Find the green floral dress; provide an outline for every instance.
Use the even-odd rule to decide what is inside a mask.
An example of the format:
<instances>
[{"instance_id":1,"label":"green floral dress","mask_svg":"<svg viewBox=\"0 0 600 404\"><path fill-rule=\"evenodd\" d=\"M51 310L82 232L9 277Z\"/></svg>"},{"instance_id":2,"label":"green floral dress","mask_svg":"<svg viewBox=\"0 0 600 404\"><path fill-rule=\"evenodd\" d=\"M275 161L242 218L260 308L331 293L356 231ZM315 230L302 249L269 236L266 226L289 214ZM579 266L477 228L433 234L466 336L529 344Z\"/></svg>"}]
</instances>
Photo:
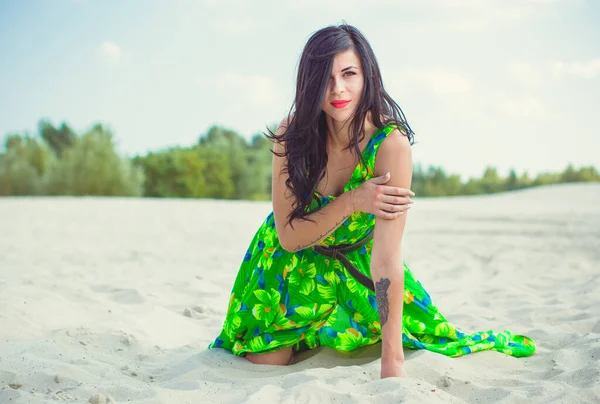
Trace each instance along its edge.
<instances>
[{"instance_id":1,"label":"green floral dress","mask_svg":"<svg viewBox=\"0 0 600 404\"><path fill-rule=\"evenodd\" d=\"M375 294L355 280L338 260L322 256L311 249L289 252L282 248L277 236L273 213L270 213L254 237L245 255L233 287L222 332L208 348L223 348L241 356L247 352L264 353L290 347L297 351L322 346L328 346L340 351L348 351L379 342L382 337ZM537 347L532 339L506 331L502 332L482 331L468 335L458 330L441 314L424 288L404 262L405 283L403 315L403 346L414 349L424 349L453 357L483 350L494 350L517 357L531 356ZM320 244L325 246L354 243L374 230L375 215L356 212ZM382 129L373 135L363 153L366 167L359 163L344 190L349 191L373 177L376 153L381 143L395 128L390 126ZM347 258L363 273L370 276L370 257L373 244L372 239L366 246L347 254ZM323 205L333 200L333 195L320 198ZM311 210L319 208L313 204Z\"/></svg>"}]
</instances>

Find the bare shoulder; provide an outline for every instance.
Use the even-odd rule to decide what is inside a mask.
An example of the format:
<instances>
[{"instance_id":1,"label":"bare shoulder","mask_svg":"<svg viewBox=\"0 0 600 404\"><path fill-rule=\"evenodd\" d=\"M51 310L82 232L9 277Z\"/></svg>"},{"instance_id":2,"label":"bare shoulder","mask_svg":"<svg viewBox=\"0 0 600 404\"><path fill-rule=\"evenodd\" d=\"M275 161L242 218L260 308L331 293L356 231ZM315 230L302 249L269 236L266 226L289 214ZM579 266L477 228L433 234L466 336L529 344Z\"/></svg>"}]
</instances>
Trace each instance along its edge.
<instances>
[{"instance_id":1,"label":"bare shoulder","mask_svg":"<svg viewBox=\"0 0 600 404\"><path fill-rule=\"evenodd\" d=\"M375 176L383 175L390 171L391 177L390 181L385 185L393 186L397 186L405 188L409 188L412 180L412 152L409 139L400 130L394 130L383 140L378 149L375 163L374 172Z\"/></svg>"},{"instance_id":2,"label":"bare shoulder","mask_svg":"<svg viewBox=\"0 0 600 404\"><path fill-rule=\"evenodd\" d=\"M288 127L290 122L293 117L289 115L286 115L281 121L279 125L279 128L283 128L284 130Z\"/></svg>"},{"instance_id":3,"label":"bare shoulder","mask_svg":"<svg viewBox=\"0 0 600 404\"><path fill-rule=\"evenodd\" d=\"M382 141L377 152L376 164L375 168L377 173L379 166L387 166L391 162L400 159L410 159L412 155L411 145L408 137L399 130L395 129ZM389 172L389 169L385 170Z\"/></svg>"},{"instance_id":4,"label":"bare shoulder","mask_svg":"<svg viewBox=\"0 0 600 404\"><path fill-rule=\"evenodd\" d=\"M287 130L288 129L291 118L289 115L286 115L281 121L277 128L275 135L280 136L284 134ZM274 147L274 151L279 152L283 152L285 149L285 142L282 138L281 140L275 142Z\"/></svg>"}]
</instances>

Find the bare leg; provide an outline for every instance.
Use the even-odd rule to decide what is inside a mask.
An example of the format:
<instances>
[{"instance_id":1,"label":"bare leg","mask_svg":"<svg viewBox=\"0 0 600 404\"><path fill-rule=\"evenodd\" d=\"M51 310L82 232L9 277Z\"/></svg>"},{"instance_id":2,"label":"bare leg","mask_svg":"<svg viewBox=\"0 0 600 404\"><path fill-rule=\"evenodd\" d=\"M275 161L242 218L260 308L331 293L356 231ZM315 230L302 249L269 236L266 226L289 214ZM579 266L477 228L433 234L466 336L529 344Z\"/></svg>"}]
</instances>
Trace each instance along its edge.
<instances>
[{"instance_id":1,"label":"bare leg","mask_svg":"<svg viewBox=\"0 0 600 404\"><path fill-rule=\"evenodd\" d=\"M293 354L292 347L288 347L280 350L264 354L260 354L246 353L245 357L251 362L255 364L276 365L284 366L290 364Z\"/></svg>"}]
</instances>

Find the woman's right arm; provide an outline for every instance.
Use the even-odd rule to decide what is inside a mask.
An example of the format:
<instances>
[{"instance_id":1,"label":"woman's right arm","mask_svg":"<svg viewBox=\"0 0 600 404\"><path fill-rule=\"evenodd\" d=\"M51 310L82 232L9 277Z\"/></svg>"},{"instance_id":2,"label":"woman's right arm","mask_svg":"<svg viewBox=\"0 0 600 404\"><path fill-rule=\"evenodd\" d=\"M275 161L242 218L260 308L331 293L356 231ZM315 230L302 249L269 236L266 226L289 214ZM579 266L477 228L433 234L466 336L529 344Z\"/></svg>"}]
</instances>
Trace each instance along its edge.
<instances>
[{"instance_id":1,"label":"woman's right arm","mask_svg":"<svg viewBox=\"0 0 600 404\"><path fill-rule=\"evenodd\" d=\"M307 219L313 221L296 219L292 221L293 229L290 225L288 217L293 208L295 197L285 184L289 175L282 170L287 163L286 157L280 157L274 154L272 168L272 199L275 222L278 236L281 246L286 250L292 252L298 251L315 245L328 236L344 222L353 212L351 196L349 192L344 193L319 210L308 215ZM285 144L275 142L274 151L281 154L285 149ZM277 132L280 133L281 125Z\"/></svg>"},{"instance_id":2,"label":"woman's right arm","mask_svg":"<svg viewBox=\"0 0 600 404\"><path fill-rule=\"evenodd\" d=\"M410 202L408 198L409 193L413 195L409 190L378 185L387 182L389 177L370 180L352 192L345 192L322 208L310 214L304 219L296 219L292 221L293 227L289 223L289 215L293 209L295 197L285 184L288 176L283 169L288 164L285 156L279 157L285 150L285 144L275 142L272 169L272 200L276 229L281 246L287 251L294 252L316 245L339 227L350 215L356 211L371 212L384 219L393 219L401 215L408 207ZM288 128L285 119L277 130L276 134L280 135ZM369 187L365 187L369 181Z\"/></svg>"}]
</instances>

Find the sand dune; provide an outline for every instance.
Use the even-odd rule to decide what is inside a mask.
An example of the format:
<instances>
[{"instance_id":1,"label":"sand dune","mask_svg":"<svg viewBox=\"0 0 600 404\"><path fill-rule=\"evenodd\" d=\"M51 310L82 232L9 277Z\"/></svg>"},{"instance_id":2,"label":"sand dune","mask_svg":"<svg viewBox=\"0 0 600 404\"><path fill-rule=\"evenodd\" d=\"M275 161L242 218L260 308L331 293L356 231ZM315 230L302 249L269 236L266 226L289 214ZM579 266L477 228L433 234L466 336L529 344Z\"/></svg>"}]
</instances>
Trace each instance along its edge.
<instances>
[{"instance_id":1,"label":"sand dune","mask_svg":"<svg viewBox=\"0 0 600 404\"><path fill-rule=\"evenodd\" d=\"M379 379L379 345L345 355L323 348L299 355L290 367L257 366L221 350L206 351L206 346L219 333L233 280L251 237L271 208L270 204L234 201L101 198L0 198L0 403L92 402L175 403L296 403L329 402L345 403L390 402L423 403L600 403L600 184L571 184L486 196L416 199L405 236L405 259L447 318L466 332L507 329L535 338L539 351L530 358L517 359L494 352L482 352L455 359L423 351L406 351L408 380Z\"/></svg>"}]
</instances>

